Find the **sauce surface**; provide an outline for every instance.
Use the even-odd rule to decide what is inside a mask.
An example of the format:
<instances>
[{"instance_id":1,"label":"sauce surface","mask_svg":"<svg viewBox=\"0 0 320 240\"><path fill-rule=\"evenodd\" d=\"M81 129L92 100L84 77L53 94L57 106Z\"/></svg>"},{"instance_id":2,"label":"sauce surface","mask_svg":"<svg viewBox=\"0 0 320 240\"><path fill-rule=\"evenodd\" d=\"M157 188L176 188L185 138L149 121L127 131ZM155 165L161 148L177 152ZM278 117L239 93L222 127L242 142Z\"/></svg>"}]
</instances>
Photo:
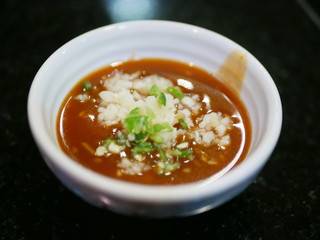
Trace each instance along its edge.
<instances>
[{"instance_id":1,"label":"sauce surface","mask_svg":"<svg viewBox=\"0 0 320 240\"><path fill-rule=\"evenodd\" d=\"M178 184L202 180L212 176L219 177L243 160L248 151L251 138L251 127L247 111L242 102L236 94L208 72L194 66L170 60L158 59L143 59L125 62L108 66L90 74L82 79L70 92L61 106L57 121L57 132L59 144L65 153L82 165L103 175L122 180L147 184ZM205 101L203 101L198 114L192 117L195 122L198 115L213 112L217 112L229 116L232 121L232 127L228 131L231 143L224 147L218 145L204 146L195 143L194 139L189 138L179 139L193 146L193 158L178 158L179 166L176 170L165 174L160 174L153 167L158 160L150 152L144 160L153 163L152 169L136 175L124 174L118 169L120 154L111 154L107 156L97 156L96 149L106 137L114 135L116 131L123 128L119 122L109 127L98 121L98 109L101 103L100 92L105 90L104 80L113 75L115 71L130 74L138 72L143 76L155 74L171 80L174 86L178 86L184 94L198 94L202 96L207 96L211 99L210 111L205 106ZM90 82L90 98L85 101L78 100L83 95L85 82ZM123 154L130 156L130 150L124 150ZM176 129L182 128L179 124L175 124ZM183 87L187 83L193 88ZM194 129L198 127L195 123Z\"/></svg>"}]
</instances>

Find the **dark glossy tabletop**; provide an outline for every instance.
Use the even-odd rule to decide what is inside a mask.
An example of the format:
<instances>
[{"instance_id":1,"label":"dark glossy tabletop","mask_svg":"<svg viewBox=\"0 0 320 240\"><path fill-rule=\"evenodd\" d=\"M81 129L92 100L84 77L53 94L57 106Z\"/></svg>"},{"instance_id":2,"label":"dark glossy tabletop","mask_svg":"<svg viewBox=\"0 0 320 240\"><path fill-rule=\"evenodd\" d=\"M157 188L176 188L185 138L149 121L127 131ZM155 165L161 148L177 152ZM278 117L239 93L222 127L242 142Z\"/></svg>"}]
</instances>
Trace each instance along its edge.
<instances>
[{"instance_id":1,"label":"dark glossy tabletop","mask_svg":"<svg viewBox=\"0 0 320 240\"><path fill-rule=\"evenodd\" d=\"M226 0L220 1L198 0L194 1L182 0L71 0L39 1L6 0L1 2L0 15L1 28L0 33L1 58L0 65L1 78L0 113L0 239L172 239L320 239L320 130L319 119L320 101L318 96L320 89L320 9L318 0L296 0L240 1ZM34 77L43 62L60 46L78 35L95 28L112 23L134 19L160 19L184 22L207 28L229 37L247 49L261 61L273 78L281 95L284 118L282 132L277 146L268 163L251 186L238 196L221 207L193 217L159 220L143 219L123 216L88 205L64 187L52 174L40 156L29 130L26 105L29 88Z\"/></svg>"}]
</instances>

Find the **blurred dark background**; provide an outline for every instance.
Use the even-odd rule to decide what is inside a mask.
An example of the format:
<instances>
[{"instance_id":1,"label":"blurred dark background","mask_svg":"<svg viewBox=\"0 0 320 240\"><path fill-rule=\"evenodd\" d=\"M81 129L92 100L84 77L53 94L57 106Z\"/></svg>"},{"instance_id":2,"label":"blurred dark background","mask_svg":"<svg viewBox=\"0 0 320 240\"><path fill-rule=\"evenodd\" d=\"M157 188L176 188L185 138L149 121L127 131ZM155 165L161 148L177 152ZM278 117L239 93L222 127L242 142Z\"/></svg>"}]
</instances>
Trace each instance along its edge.
<instances>
[{"instance_id":1,"label":"blurred dark background","mask_svg":"<svg viewBox=\"0 0 320 240\"><path fill-rule=\"evenodd\" d=\"M231 0L218 1L200 0L71 0L39 1L5 0L0 3L0 50L1 54L0 69L0 143L0 239L185 239L319 239L320 233L320 133L319 118L320 102L319 98L320 84L320 0L270 0L266 1L244 0L235 1ZM277 146L268 163L252 185L239 196L222 206L206 213L191 217L160 220L142 219L122 216L90 206L68 191L52 174L41 158L32 138L28 125L26 107L28 92L34 76L42 64L58 47L82 33L111 23L138 19L159 19L177 21L193 24L215 31L237 42L248 50L261 61L273 78L281 95L284 116L282 133Z\"/></svg>"}]
</instances>

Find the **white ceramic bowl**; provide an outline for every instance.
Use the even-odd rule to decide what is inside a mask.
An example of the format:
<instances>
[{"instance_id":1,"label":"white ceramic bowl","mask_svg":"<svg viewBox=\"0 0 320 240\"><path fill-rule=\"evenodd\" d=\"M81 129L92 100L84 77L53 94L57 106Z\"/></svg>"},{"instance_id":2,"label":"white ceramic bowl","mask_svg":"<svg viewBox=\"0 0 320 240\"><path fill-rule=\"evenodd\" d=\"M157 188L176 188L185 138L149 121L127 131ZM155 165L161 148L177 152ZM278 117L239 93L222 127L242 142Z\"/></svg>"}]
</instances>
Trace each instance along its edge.
<instances>
[{"instance_id":1,"label":"white ceramic bowl","mask_svg":"<svg viewBox=\"0 0 320 240\"><path fill-rule=\"evenodd\" d=\"M54 52L42 66L35 77L30 90L28 102L28 117L33 136L45 161L58 178L72 191L85 200L94 205L104 207L123 214L153 217L166 217L190 215L206 211L222 204L242 192L253 180L263 167L274 148L279 136L282 120L282 109L278 92L272 79L263 66L246 50L232 41L214 32L194 26L180 23L164 21L134 21L120 23L102 27L84 34L72 40ZM215 74L230 52L238 49L247 57L248 65L241 96L248 109L252 125L252 143L246 159L239 165L217 180L208 179L200 182L173 186L150 186L120 181L100 175L80 165L71 159L60 149L56 134L56 123L58 111L63 100L69 91L81 78L95 70L119 60L126 60L132 58L143 58L147 57L172 59L193 64Z\"/></svg>"}]
</instances>

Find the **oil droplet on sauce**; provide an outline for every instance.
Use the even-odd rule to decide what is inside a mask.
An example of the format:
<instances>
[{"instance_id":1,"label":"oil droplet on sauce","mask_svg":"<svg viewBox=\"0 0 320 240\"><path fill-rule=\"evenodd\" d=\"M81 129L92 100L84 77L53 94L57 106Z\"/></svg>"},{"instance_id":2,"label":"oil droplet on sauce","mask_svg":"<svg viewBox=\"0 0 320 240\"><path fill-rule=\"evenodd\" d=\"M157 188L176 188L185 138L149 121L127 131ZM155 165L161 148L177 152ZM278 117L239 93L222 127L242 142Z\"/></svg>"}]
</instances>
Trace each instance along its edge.
<instances>
[{"instance_id":1,"label":"oil droplet on sauce","mask_svg":"<svg viewBox=\"0 0 320 240\"><path fill-rule=\"evenodd\" d=\"M237 94L239 95L241 91L246 73L247 69L247 59L245 55L239 50L233 50L228 56L225 61L220 67L217 74L218 77L223 80L224 83L229 87Z\"/></svg>"}]
</instances>

